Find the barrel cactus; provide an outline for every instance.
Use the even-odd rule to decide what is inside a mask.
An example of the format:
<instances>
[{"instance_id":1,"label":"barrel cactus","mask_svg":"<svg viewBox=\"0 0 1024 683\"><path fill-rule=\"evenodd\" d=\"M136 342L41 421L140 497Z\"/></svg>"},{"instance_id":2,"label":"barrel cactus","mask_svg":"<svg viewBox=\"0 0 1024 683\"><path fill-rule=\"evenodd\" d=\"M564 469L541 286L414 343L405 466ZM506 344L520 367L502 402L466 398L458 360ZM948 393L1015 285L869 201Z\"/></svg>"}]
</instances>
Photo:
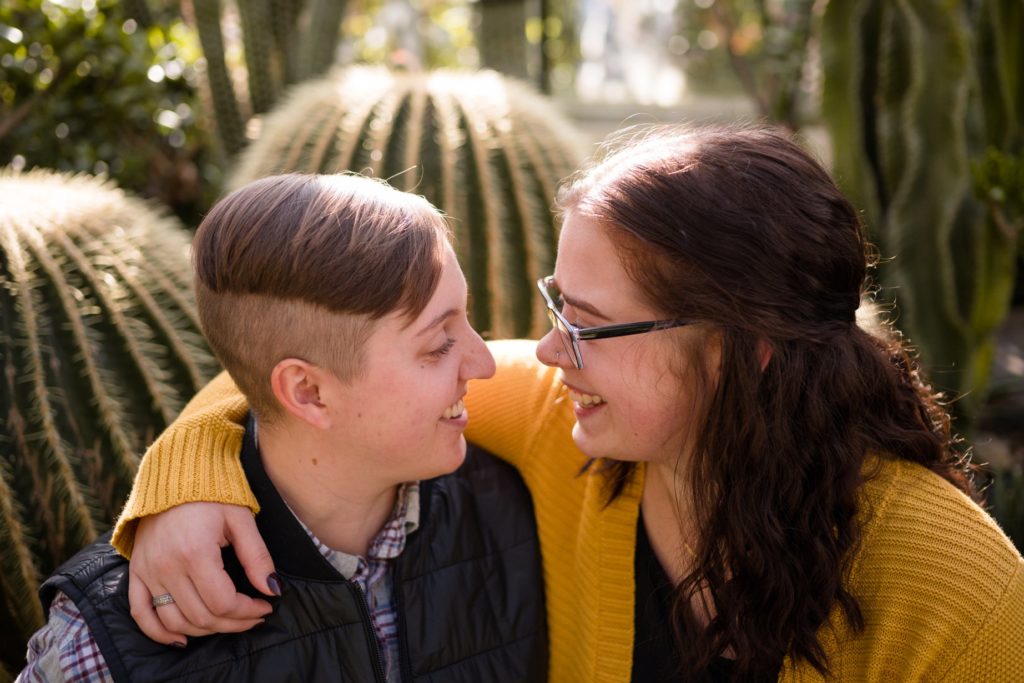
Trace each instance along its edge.
<instances>
[{"instance_id":1,"label":"barrel cactus","mask_svg":"<svg viewBox=\"0 0 1024 683\"><path fill-rule=\"evenodd\" d=\"M216 362L202 338L190 289L189 234L173 219L113 187L108 181L41 170L24 173L0 170L0 363L3 369L0 391L0 637L0 663L17 671L23 663L25 641L44 619L36 594L41 578L112 523L127 494L142 450L216 371Z\"/></svg>"},{"instance_id":2,"label":"barrel cactus","mask_svg":"<svg viewBox=\"0 0 1024 683\"><path fill-rule=\"evenodd\" d=\"M228 184L234 188L260 177L282 172L361 172L386 179L399 188L422 194L450 217L454 229L456 250L469 283L472 321L488 337L538 336L548 323L533 286L536 279L553 271L557 224L550 210L558 182L576 168L582 152L571 124L545 98L519 82L490 71L398 73L376 68L354 67L330 72L326 77L298 85L261 123L257 138L242 155Z\"/></svg>"},{"instance_id":3,"label":"barrel cactus","mask_svg":"<svg viewBox=\"0 0 1024 683\"><path fill-rule=\"evenodd\" d=\"M829 2L825 11L821 45L825 76L823 111L833 137L836 178L863 213L883 254L882 285L895 296L899 312L898 324L921 350L922 361L934 381L959 399L952 407L959 414L961 430L968 429L985 397L994 353L994 332L1007 316L1015 275L1019 238L1024 216L1019 199L1024 188L1024 52L1020 38L1024 6L1019 0L935 3L922 0Z\"/></svg>"},{"instance_id":4,"label":"barrel cactus","mask_svg":"<svg viewBox=\"0 0 1024 683\"><path fill-rule=\"evenodd\" d=\"M244 46L245 74L231 74L228 64L222 20L222 4L220 0L203 0L184 6L195 25L207 64L206 83L219 137L228 156L232 157L246 145L245 122L249 113L259 114L268 110L287 86L320 75L333 64L344 15L348 4L347 0L235 0L239 22ZM243 86L249 96L248 106L236 96L236 84Z\"/></svg>"}]
</instances>

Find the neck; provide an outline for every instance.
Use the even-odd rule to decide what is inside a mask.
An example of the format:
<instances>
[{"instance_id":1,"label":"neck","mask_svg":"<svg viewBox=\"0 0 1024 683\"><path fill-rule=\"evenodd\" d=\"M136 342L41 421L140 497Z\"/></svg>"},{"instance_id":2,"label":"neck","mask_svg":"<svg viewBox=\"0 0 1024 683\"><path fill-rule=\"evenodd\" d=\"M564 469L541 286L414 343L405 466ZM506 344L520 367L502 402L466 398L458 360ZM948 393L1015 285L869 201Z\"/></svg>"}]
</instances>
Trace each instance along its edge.
<instances>
[{"instance_id":1,"label":"neck","mask_svg":"<svg viewBox=\"0 0 1024 683\"><path fill-rule=\"evenodd\" d=\"M259 433L259 449L265 471L281 496L297 517L322 543L332 549L354 555L366 555L370 544L386 522L395 504L398 485L377 480L358 460L341 448L330 447L311 430L275 424L272 428L261 427Z\"/></svg>"},{"instance_id":2,"label":"neck","mask_svg":"<svg viewBox=\"0 0 1024 683\"><path fill-rule=\"evenodd\" d=\"M697 543L692 501L685 484L674 465L652 462L647 466L641 502L642 519L655 555L673 584L678 584L693 568L695 558L693 549ZM712 620L716 612L710 592L705 586L690 597L690 604L694 617L705 626ZM730 647L723 651L723 657L735 658L734 650Z\"/></svg>"},{"instance_id":3,"label":"neck","mask_svg":"<svg viewBox=\"0 0 1024 683\"><path fill-rule=\"evenodd\" d=\"M641 502L642 521L656 556L670 578L675 582L680 581L692 564L694 543L690 499L675 466L657 462L647 463Z\"/></svg>"}]
</instances>

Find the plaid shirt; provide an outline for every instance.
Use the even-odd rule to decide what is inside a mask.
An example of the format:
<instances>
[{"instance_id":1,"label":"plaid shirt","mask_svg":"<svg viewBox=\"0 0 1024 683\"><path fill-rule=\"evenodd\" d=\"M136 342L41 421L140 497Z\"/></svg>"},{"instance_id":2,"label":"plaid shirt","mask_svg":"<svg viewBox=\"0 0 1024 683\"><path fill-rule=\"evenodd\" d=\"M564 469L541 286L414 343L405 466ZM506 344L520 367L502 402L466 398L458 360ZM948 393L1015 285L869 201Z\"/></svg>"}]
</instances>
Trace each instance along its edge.
<instances>
[{"instance_id":1,"label":"plaid shirt","mask_svg":"<svg viewBox=\"0 0 1024 683\"><path fill-rule=\"evenodd\" d=\"M303 524L304 529L321 553L342 575L360 588L366 601L382 656L388 683L399 682L397 618L391 583L391 561L399 556L404 549L407 535L419 527L419 483L413 482L400 486L392 514L372 542L366 557L349 555L327 547ZM72 600L59 591L50 607L48 624L33 635L28 644L27 666L17 678L16 683L50 683L56 681L66 681L70 683L114 683L109 670L85 620Z\"/></svg>"}]
</instances>

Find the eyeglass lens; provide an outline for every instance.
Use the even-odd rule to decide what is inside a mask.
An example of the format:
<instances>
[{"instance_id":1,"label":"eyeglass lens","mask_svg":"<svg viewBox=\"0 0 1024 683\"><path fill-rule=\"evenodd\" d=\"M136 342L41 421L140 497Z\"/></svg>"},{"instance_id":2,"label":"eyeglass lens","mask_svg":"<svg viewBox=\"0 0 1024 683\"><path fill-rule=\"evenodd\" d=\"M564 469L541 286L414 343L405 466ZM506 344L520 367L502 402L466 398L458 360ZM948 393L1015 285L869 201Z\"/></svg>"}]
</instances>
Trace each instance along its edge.
<instances>
[{"instance_id":1,"label":"eyeglass lens","mask_svg":"<svg viewBox=\"0 0 1024 683\"><path fill-rule=\"evenodd\" d=\"M548 308L547 313L553 327L558 334L564 349L572 363L578 368L580 364L572 342L572 334L565 326L560 318L556 315L554 311Z\"/></svg>"}]
</instances>

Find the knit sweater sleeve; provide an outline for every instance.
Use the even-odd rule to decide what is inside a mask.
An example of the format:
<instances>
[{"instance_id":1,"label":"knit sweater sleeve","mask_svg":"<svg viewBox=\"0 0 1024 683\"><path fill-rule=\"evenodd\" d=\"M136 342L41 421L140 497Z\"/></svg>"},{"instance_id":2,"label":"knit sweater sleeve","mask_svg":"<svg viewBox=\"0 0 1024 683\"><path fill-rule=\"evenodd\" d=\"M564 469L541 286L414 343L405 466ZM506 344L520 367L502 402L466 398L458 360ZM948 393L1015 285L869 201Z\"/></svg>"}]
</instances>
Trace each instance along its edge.
<instances>
[{"instance_id":1,"label":"knit sweater sleeve","mask_svg":"<svg viewBox=\"0 0 1024 683\"><path fill-rule=\"evenodd\" d=\"M116 524L112 545L123 555L130 558L138 520L145 516L157 514L182 503L203 501L242 505L257 513L259 507L246 481L239 459L248 405L246 400L226 372L222 372L194 397L179 416L148 449L141 462L131 492Z\"/></svg>"},{"instance_id":2,"label":"knit sweater sleeve","mask_svg":"<svg viewBox=\"0 0 1024 683\"><path fill-rule=\"evenodd\" d=\"M886 683L890 681L990 681L994 683L1018 681L1024 668L1024 560L992 519L985 512L938 475L907 461L889 462L867 487L865 512L869 515L851 577L851 588L862 610L865 629L855 634L835 618L836 630L820 632L836 680ZM824 680L807 665L791 669L781 680L806 682Z\"/></svg>"},{"instance_id":3,"label":"knit sweater sleeve","mask_svg":"<svg viewBox=\"0 0 1024 683\"><path fill-rule=\"evenodd\" d=\"M997 602L994 610L966 644L951 668L941 680L950 683L958 681L989 681L1004 682L1019 681L1024 672L1024 561L1018 560L1015 570Z\"/></svg>"}]
</instances>

